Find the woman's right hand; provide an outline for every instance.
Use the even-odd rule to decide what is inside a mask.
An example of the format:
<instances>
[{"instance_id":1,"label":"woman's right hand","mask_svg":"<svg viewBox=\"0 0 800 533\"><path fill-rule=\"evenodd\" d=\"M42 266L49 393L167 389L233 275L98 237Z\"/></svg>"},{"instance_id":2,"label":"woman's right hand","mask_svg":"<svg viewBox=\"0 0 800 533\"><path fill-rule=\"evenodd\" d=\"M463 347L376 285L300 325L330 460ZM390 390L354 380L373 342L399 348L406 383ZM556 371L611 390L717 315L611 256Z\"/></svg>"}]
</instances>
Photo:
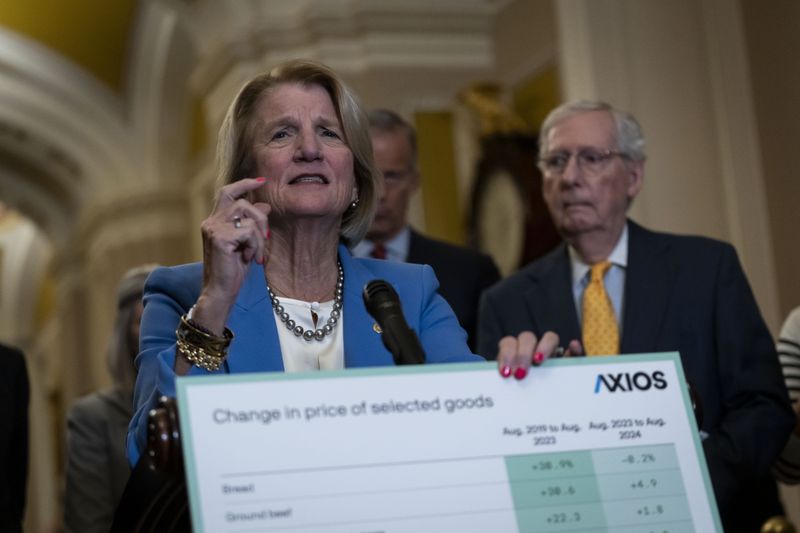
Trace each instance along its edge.
<instances>
[{"instance_id":1,"label":"woman's right hand","mask_svg":"<svg viewBox=\"0 0 800 533\"><path fill-rule=\"evenodd\" d=\"M268 224L269 204L247 200L249 193L264 186L268 178L253 178L239 180L221 188L211 215L202 222L201 228L203 243L203 288L194 310L193 320L216 335L222 335L229 311L236 299L251 261L264 264L268 256L268 242L269 228Z\"/></svg>"}]
</instances>

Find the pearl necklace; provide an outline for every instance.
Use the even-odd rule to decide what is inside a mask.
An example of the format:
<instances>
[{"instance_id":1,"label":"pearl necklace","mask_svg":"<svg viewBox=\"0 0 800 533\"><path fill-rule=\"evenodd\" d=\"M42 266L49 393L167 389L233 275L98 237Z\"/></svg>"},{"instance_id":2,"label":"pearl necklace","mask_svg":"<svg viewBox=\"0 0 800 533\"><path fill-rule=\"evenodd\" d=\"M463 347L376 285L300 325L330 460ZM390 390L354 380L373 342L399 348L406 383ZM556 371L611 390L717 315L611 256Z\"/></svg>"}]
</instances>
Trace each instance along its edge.
<instances>
[{"instance_id":1,"label":"pearl necklace","mask_svg":"<svg viewBox=\"0 0 800 533\"><path fill-rule=\"evenodd\" d=\"M333 307L329 318L324 326L313 331L311 329L306 330L295 322L281 304L269 285L267 285L268 292L274 311L282 323L298 337L302 337L304 340L309 341L313 340L322 341L326 336L331 334L339 319L343 303L343 281L344 277L341 262L337 260L338 272L338 278L335 291Z\"/></svg>"}]
</instances>

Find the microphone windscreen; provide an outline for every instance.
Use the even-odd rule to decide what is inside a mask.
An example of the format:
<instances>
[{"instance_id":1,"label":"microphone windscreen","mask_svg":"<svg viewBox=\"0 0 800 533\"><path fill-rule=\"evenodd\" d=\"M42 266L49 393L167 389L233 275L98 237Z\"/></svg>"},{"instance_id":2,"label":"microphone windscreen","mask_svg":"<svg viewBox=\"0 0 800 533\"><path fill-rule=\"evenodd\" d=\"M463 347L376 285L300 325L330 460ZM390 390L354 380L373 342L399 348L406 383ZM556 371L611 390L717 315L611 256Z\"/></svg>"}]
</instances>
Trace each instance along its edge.
<instances>
[{"instance_id":1,"label":"microphone windscreen","mask_svg":"<svg viewBox=\"0 0 800 533\"><path fill-rule=\"evenodd\" d=\"M399 309L399 297L393 286L384 280L378 279L370 281L366 284L363 290L363 297L365 305L369 313L381 324L386 312L391 312L393 308Z\"/></svg>"}]
</instances>

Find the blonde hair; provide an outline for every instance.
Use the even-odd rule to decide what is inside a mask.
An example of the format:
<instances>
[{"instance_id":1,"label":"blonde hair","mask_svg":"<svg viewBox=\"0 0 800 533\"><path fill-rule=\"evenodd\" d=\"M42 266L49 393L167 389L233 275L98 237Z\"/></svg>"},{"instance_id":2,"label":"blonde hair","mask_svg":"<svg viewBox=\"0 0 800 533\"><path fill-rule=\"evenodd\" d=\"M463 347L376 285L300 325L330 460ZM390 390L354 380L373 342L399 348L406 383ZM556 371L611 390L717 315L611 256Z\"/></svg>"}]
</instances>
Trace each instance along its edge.
<instances>
[{"instance_id":1,"label":"blonde hair","mask_svg":"<svg viewBox=\"0 0 800 533\"><path fill-rule=\"evenodd\" d=\"M256 122L255 111L263 95L277 86L285 84L314 85L323 88L329 95L343 129L344 140L353 155L355 183L358 191L358 201L356 207L347 209L343 216L340 231L341 237L349 244L354 244L363 238L373 218L382 181L382 176L375 166L369 134L369 124L365 113L355 93L329 68L321 63L305 60L291 60L278 65L266 73L260 74L244 85L231 104L222 123L217 143L217 182L220 187L246 177L255 177L255 163L251 149Z\"/></svg>"}]
</instances>

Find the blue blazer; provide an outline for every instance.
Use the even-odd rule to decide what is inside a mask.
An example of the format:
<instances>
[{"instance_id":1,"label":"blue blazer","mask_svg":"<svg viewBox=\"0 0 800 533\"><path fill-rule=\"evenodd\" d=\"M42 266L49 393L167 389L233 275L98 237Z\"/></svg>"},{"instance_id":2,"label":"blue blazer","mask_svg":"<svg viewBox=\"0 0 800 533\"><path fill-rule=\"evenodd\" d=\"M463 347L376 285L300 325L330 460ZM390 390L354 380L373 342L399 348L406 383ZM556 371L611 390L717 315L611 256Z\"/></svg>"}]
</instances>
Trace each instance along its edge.
<instances>
[{"instance_id":1,"label":"blue blazer","mask_svg":"<svg viewBox=\"0 0 800 533\"><path fill-rule=\"evenodd\" d=\"M339 256L344 272L344 290L343 313L345 367L389 366L395 364L392 355L383 345L380 334L375 331L373 318L366 311L362 298L363 287L371 280L383 279L391 283L399 294L405 317L410 327L416 331L426 354L426 363L481 361L481 357L471 353L466 343L466 333L460 326L451 308L437 292L438 282L431 266L353 258L345 246L339 245ZM138 374L134 397L134 412L127 439L128 459L135 465L146 440L147 415L162 395L175 396L175 332L181 318L196 301L200 294L202 282L202 263L193 263L174 267L159 268L150 275L145 286L144 297L145 309L142 319L140 337L140 353L136 360ZM263 266L252 263L228 318L227 326L234 334L226 362L216 373L280 372L284 369L276 323L264 279ZM206 370L193 366L189 375L209 374Z\"/></svg>"}]
</instances>

